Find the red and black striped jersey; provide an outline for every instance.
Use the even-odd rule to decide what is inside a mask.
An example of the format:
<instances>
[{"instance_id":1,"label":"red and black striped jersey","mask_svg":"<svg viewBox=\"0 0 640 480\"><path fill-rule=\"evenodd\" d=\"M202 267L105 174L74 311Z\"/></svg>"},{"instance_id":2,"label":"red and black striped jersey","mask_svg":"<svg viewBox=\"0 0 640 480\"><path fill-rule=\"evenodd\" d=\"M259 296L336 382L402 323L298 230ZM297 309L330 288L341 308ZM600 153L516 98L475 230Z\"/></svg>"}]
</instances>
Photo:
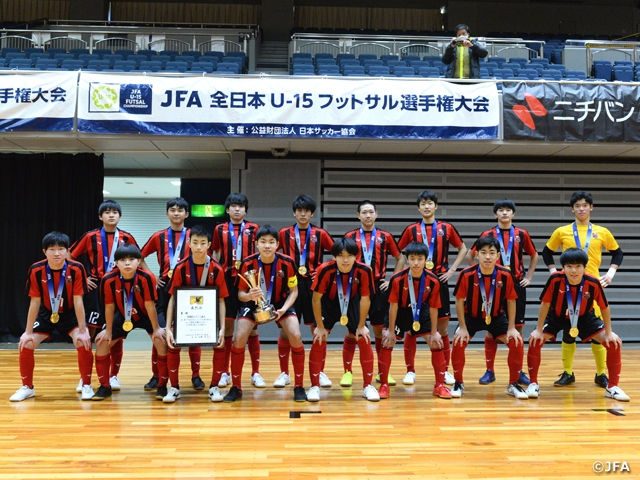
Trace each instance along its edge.
<instances>
[{"instance_id":1,"label":"red and black striped jersey","mask_svg":"<svg viewBox=\"0 0 640 480\"><path fill-rule=\"evenodd\" d=\"M270 285L270 281L274 265L277 270L274 277L275 284L271 296L270 303L275 305L285 301L289 294L290 289L297 286L296 268L295 264L291 258L280 253L276 253L274 262L270 264L262 264L263 269L261 274L265 281L265 286L268 292ZM243 260L240 269L240 274L244 275L247 272L252 270L259 271L260 266L258 260L261 254L257 253ZM247 283L237 277L236 282L238 289L245 292L249 290ZM259 282L256 286L260 286Z\"/></svg>"},{"instance_id":2,"label":"red and black striped jersey","mask_svg":"<svg viewBox=\"0 0 640 480\"><path fill-rule=\"evenodd\" d=\"M480 318L486 315L483 311L483 304L482 297L479 285L478 266L470 266L461 271L454 289L454 296L457 298L465 299L465 313L474 318ZM497 273L496 278L496 285L492 308L491 316L495 317L499 315L504 311L505 301L517 299L517 294L514 287L514 281L510 271L504 267L500 266L496 266ZM486 294L489 296L491 289L491 275L483 275Z\"/></svg>"},{"instance_id":3,"label":"red and black striped jersey","mask_svg":"<svg viewBox=\"0 0 640 480\"><path fill-rule=\"evenodd\" d=\"M337 293L337 283L336 279L338 274L342 276L343 295L347 293L350 273L339 273L337 264L335 260L330 261L322 264L318 267L316 275L312 283L311 290L323 295L327 295L330 300L338 300ZM355 262L352 268L353 272L352 285L350 299L358 295L362 297L371 296L374 292L374 286L372 272L371 268L365 264L359 262Z\"/></svg>"},{"instance_id":4,"label":"red and black striped jersey","mask_svg":"<svg viewBox=\"0 0 640 480\"><path fill-rule=\"evenodd\" d=\"M537 253L536 249L527 231L514 226L514 231L513 248L510 263L510 269L518 283L525 276L524 257L524 252L531 257ZM500 229L503 239L503 243L506 249L509 243L510 229ZM495 228L483 232L478 238L485 236L489 236L496 237L496 229ZM477 239L471 249L474 254L477 250L476 245ZM502 256L500 255L497 262L498 265L503 265L502 260Z\"/></svg>"},{"instance_id":5,"label":"red and black striped jersey","mask_svg":"<svg viewBox=\"0 0 640 480\"><path fill-rule=\"evenodd\" d=\"M231 239L229 227L229 221L216 226L213 233L212 244L209 254L218 251L220 252L219 262L223 268L226 274L234 277L238 274L234 265L236 260L243 260L252 255L256 252L255 243L256 239L255 236L259 227L256 223L246 222L244 228L242 235L242 258L235 259L235 248ZM233 224L236 242L239 237L241 224Z\"/></svg>"},{"instance_id":6,"label":"red and black striped jersey","mask_svg":"<svg viewBox=\"0 0 640 480\"><path fill-rule=\"evenodd\" d=\"M191 262L190 258L187 258L178 263L169 284L169 294L173 296L175 287L188 286L200 286L200 281L205 265L201 264L199 265ZM219 290L219 298L227 298L229 295L222 267L213 259L212 259L209 265L205 286L216 286Z\"/></svg>"},{"instance_id":7,"label":"red and black striped jersey","mask_svg":"<svg viewBox=\"0 0 640 480\"><path fill-rule=\"evenodd\" d=\"M568 307L564 272L561 270L551 274L540 296L540 301L551 304L550 311L558 318L568 318ZM583 296L580 307L579 315L580 317L592 311L594 307L594 301L603 310L609 306L603 289L598 279L585 273L584 277ZM579 285L570 285L572 299L575 305L577 301L579 289Z\"/></svg>"},{"instance_id":8,"label":"red and black striped jersey","mask_svg":"<svg viewBox=\"0 0 640 480\"><path fill-rule=\"evenodd\" d=\"M173 230L169 228L155 232L146 243L142 249L142 257L145 258L156 252L159 266L160 277L167 277L170 269L169 241L172 235L173 251L175 252L179 242L182 232ZM191 230L187 229L184 241L178 257L178 261L188 258L190 251L189 243L190 231ZM171 235L168 235L170 229Z\"/></svg>"},{"instance_id":9,"label":"red and black striped jersey","mask_svg":"<svg viewBox=\"0 0 640 480\"><path fill-rule=\"evenodd\" d=\"M437 221L437 227L432 260L434 263L433 273L438 274L446 272L449 268L448 262L449 246L450 245L458 249L463 245L463 241L454 226L447 222ZM427 239L422 239L421 222L418 222L406 227L398 243L399 250L404 250L408 244L414 241L425 243L428 247L431 239L432 225L428 223L425 228Z\"/></svg>"},{"instance_id":10,"label":"red and black striped jersey","mask_svg":"<svg viewBox=\"0 0 640 480\"><path fill-rule=\"evenodd\" d=\"M370 267L372 268L374 280L384 279L386 276L386 268L389 253L394 259L401 253L393 236L387 232L376 228L376 237L374 241L374 248ZM351 238L355 240L359 248L359 252L356 260L362 263L366 263L363 256L362 241L359 228L345 234L345 238ZM364 231L366 247L370 245L372 232Z\"/></svg>"},{"instance_id":11,"label":"red and black striped jersey","mask_svg":"<svg viewBox=\"0 0 640 480\"><path fill-rule=\"evenodd\" d=\"M319 227L310 225L308 249L304 266L306 267L307 271L304 275L298 274L300 278L305 278L312 277L315 272L323 261L323 251L330 252L334 242L329 233L325 230ZM279 231L279 249L286 255L290 257L294 260L296 267L300 267L300 251L297 246L295 232L295 225L284 228ZM300 241L301 245L305 245L307 240L307 230L303 229L300 232Z\"/></svg>"},{"instance_id":12,"label":"red and black striped jersey","mask_svg":"<svg viewBox=\"0 0 640 480\"><path fill-rule=\"evenodd\" d=\"M105 276L104 257L110 258L113 243L114 233L106 232L107 243L108 243L106 250L102 244L101 233L101 229L94 229L86 233L70 247L69 251L72 257L76 259L83 254L87 254L91 267L90 275L99 279L101 279ZM138 246L133 236L127 232L119 229L118 245L129 243Z\"/></svg>"},{"instance_id":13,"label":"red and black striped jersey","mask_svg":"<svg viewBox=\"0 0 640 480\"><path fill-rule=\"evenodd\" d=\"M84 266L79 262L67 259L67 269L65 277L65 286L63 291L58 312L65 312L74 308L73 297L87 293L87 280ZM52 310L48 287L47 266L47 259L34 263L29 269L26 287L26 291L29 297L34 298L42 298L41 305L50 311ZM62 269L59 270L51 270L53 281L53 292L57 295Z\"/></svg>"},{"instance_id":14,"label":"red and black striped jersey","mask_svg":"<svg viewBox=\"0 0 640 480\"><path fill-rule=\"evenodd\" d=\"M132 320L137 321L144 317L148 317L148 313L145 306L145 302L151 301L155 303L157 301L156 282L154 275L150 272L139 268L136 270L135 281L133 288L134 294ZM114 304L117 311L125 317L125 308L124 297L125 293L129 294L134 279L126 280L121 279L119 270L115 268L103 278L101 284L102 300L105 305Z\"/></svg>"},{"instance_id":15,"label":"red and black striped jersey","mask_svg":"<svg viewBox=\"0 0 640 480\"><path fill-rule=\"evenodd\" d=\"M413 286L409 286L409 267L396 273L391 277L390 284L389 303L397 303L400 309L407 309L411 310L411 300L409 288L414 288L415 297L417 298L419 293L420 277L412 279ZM441 308L440 289L440 282L437 276L433 274L429 271L425 270L426 275L423 294L421 304L428 302L429 308Z\"/></svg>"}]
</instances>

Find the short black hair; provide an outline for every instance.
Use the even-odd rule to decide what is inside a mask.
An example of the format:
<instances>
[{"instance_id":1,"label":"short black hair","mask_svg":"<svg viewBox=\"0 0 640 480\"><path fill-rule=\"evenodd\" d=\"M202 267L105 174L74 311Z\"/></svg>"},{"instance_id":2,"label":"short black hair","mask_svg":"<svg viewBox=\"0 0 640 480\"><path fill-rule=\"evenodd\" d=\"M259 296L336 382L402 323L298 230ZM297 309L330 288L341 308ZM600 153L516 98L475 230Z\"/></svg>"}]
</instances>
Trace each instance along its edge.
<instances>
[{"instance_id":1,"label":"short black hair","mask_svg":"<svg viewBox=\"0 0 640 480\"><path fill-rule=\"evenodd\" d=\"M416 204L419 206L422 201L433 201L437 206L438 202L438 197L433 191L427 190L424 191L420 192L417 198Z\"/></svg>"},{"instance_id":2,"label":"short black hair","mask_svg":"<svg viewBox=\"0 0 640 480\"><path fill-rule=\"evenodd\" d=\"M470 32L471 33L468 25L464 24L458 24L455 28L455 33L457 36L457 32L462 29L465 29L470 36Z\"/></svg>"},{"instance_id":3,"label":"short black hair","mask_svg":"<svg viewBox=\"0 0 640 480\"><path fill-rule=\"evenodd\" d=\"M239 193L231 193L225 201L225 210L229 208L232 205L243 205L245 208L245 212L248 212L248 205L249 207L248 199L245 194Z\"/></svg>"},{"instance_id":4,"label":"short black hair","mask_svg":"<svg viewBox=\"0 0 640 480\"><path fill-rule=\"evenodd\" d=\"M504 208L511 209L515 214L516 208L515 204L513 200L507 198L503 198L495 202L493 208L493 213L495 214L499 209Z\"/></svg>"},{"instance_id":5,"label":"short black hair","mask_svg":"<svg viewBox=\"0 0 640 480\"><path fill-rule=\"evenodd\" d=\"M331 249L331 254L335 257L339 256L342 252L346 250L349 254L353 255L357 255L359 252L359 247L354 239L346 237L344 237L334 243Z\"/></svg>"},{"instance_id":6,"label":"short black hair","mask_svg":"<svg viewBox=\"0 0 640 480\"><path fill-rule=\"evenodd\" d=\"M487 246L490 247L494 247L500 253L500 244L498 239L491 235L486 235L481 237L475 242L476 250L478 252L483 248Z\"/></svg>"},{"instance_id":7,"label":"short black hair","mask_svg":"<svg viewBox=\"0 0 640 480\"><path fill-rule=\"evenodd\" d=\"M577 190L579 191L574 192L571 197L569 202L569 206L572 207L580 200L585 200L589 205L593 205L593 197L589 192L581 190Z\"/></svg>"},{"instance_id":8,"label":"short black hair","mask_svg":"<svg viewBox=\"0 0 640 480\"><path fill-rule=\"evenodd\" d=\"M132 243L126 243L119 246L118 247L114 255L114 260L116 261L124 259L129 258L141 259L142 257L139 247Z\"/></svg>"},{"instance_id":9,"label":"short black hair","mask_svg":"<svg viewBox=\"0 0 640 480\"><path fill-rule=\"evenodd\" d=\"M187 212L189 212L190 205L189 204L184 198L180 197L176 197L168 201L166 205L166 211L167 211L171 208L176 206L180 208L182 208Z\"/></svg>"},{"instance_id":10,"label":"short black hair","mask_svg":"<svg viewBox=\"0 0 640 480\"><path fill-rule=\"evenodd\" d=\"M428 249L426 245L422 242L413 241L407 245L404 251L405 256L409 257L410 255L414 255L428 257Z\"/></svg>"},{"instance_id":11,"label":"short black hair","mask_svg":"<svg viewBox=\"0 0 640 480\"><path fill-rule=\"evenodd\" d=\"M50 247L60 246L68 249L70 245L70 241L68 236L61 232L56 231L52 231L44 236L42 242L42 246L45 251Z\"/></svg>"},{"instance_id":12,"label":"short black hair","mask_svg":"<svg viewBox=\"0 0 640 480\"><path fill-rule=\"evenodd\" d=\"M194 236L205 237L207 238L208 242L211 242L211 234L207 228L203 225L196 225L192 227L190 227L190 238Z\"/></svg>"},{"instance_id":13,"label":"short black hair","mask_svg":"<svg viewBox=\"0 0 640 480\"><path fill-rule=\"evenodd\" d=\"M302 194L295 198L292 205L292 209L295 214L296 209L309 210L313 215L317 207L315 200L311 197L305 194Z\"/></svg>"},{"instance_id":14,"label":"short black hair","mask_svg":"<svg viewBox=\"0 0 640 480\"><path fill-rule=\"evenodd\" d=\"M360 213L363 206L369 204L373 206L374 207L374 211L377 211L377 207L375 203L372 201L368 200L364 200L360 202L357 207L357 212Z\"/></svg>"},{"instance_id":15,"label":"short black hair","mask_svg":"<svg viewBox=\"0 0 640 480\"><path fill-rule=\"evenodd\" d=\"M564 265L582 265L586 268L588 261L588 254L582 250L577 248L569 248L560 255L560 262L564 269Z\"/></svg>"},{"instance_id":16,"label":"short black hair","mask_svg":"<svg viewBox=\"0 0 640 480\"><path fill-rule=\"evenodd\" d=\"M278 242L279 235L278 234L278 230L270 224L267 224L262 226L257 230L256 235L256 242L262 237L267 236L271 236L275 238Z\"/></svg>"},{"instance_id":17,"label":"short black hair","mask_svg":"<svg viewBox=\"0 0 640 480\"><path fill-rule=\"evenodd\" d=\"M119 203L113 200L106 200L101 203L101 204L99 208L99 216L101 216L105 211L110 210L114 210L118 211L119 215L122 216L122 211L121 207Z\"/></svg>"}]
</instances>

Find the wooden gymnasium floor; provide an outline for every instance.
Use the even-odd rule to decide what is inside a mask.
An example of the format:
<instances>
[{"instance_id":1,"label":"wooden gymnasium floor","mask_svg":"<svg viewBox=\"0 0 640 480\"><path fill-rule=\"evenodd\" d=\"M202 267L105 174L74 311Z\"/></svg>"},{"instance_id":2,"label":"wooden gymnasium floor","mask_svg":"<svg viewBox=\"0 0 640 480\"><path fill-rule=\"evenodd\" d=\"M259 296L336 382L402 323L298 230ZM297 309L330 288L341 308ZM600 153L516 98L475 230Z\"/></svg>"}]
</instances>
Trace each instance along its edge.
<instances>
[{"instance_id":1,"label":"wooden gymnasium floor","mask_svg":"<svg viewBox=\"0 0 640 480\"><path fill-rule=\"evenodd\" d=\"M255 389L249 385L247 353L244 398L235 404L210 403L206 393L191 390L188 355L182 352L182 398L176 404L166 405L141 389L149 377L149 351L126 350L121 375L122 391L102 402L82 402L74 391L78 377L74 352L66 350L39 350L36 354L36 398L19 403L9 403L9 397L19 385L18 358L16 350L0 350L0 479L86 479L262 478L311 479L362 479L380 477L388 479L527 478L594 478L593 462L626 462L631 472L607 474L637 478L640 473L640 421L638 416L640 349L629 346L623 354L623 389L632 397L629 404L605 399L603 390L593 385L594 367L590 350L578 349L575 363L576 385L564 389L551 386L561 368L560 351L544 348L540 399L520 401L506 395L506 348L500 347L496 366L498 382L486 387L476 383L485 365L480 347L469 347L465 372L467 390L462 399L442 400L431 396L433 376L426 347L419 342L417 383L412 389L401 385L403 373L402 350L395 351L391 374L399 381L388 399L372 404L361 398L360 381L347 389L337 386L341 373L341 351L329 351L326 370L335 386L323 392L321 403L296 404L292 400L292 389ZM277 353L272 345L263 347L262 372L269 386L277 374ZM208 385L211 374L210 352L204 350L202 376Z\"/></svg>"}]
</instances>

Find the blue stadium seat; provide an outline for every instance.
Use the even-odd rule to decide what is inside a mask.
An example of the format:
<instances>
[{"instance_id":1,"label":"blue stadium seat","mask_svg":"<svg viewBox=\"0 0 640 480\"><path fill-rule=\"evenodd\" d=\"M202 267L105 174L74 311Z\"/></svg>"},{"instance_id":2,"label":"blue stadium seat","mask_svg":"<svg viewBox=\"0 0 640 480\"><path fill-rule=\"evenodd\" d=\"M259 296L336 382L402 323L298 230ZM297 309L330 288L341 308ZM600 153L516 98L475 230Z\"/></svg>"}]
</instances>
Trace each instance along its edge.
<instances>
[{"instance_id":1,"label":"blue stadium seat","mask_svg":"<svg viewBox=\"0 0 640 480\"><path fill-rule=\"evenodd\" d=\"M377 55L373 54L360 54L358 57L358 59L364 67L366 61L368 61L373 60L378 61Z\"/></svg>"},{"instance_id":2,"label":"blue stadium seat","mask_svg":"<svg viewBox=\"0 0 640 480\"><path fill-rule=\"evenodd\" d=\"M419 55L403 55L402 58L403 61L407 62L407 66L411 64L411 62L421 61L421 60Z\"/></svg>"},{"instance_id":3,"label":"blue stadium seat","mask_svg":"<svg viewBox=\"0 0 640 480\"><path fill-rule=\"evenodd\" d=\"M317 64L319 59L330 59L335 61L333 54L329 53L316 53L314 59L315 57L316 64Z\"/></svg>"},{"instance_id":4,"label":"blue stadium seat","mask_svg":"<svg viewBox=\"0 0 640 480\"><path fill-rule=\"evenodd\" d=\"M124 59L125 58L121 55L117 54L106 54L101 57L102 60L108 60L110 64L113 68L115 61L120 61Z\"/></svg>"},{"instance_id":5,"label":"blue stadium seat","mask_svg":"<svg viewBox=\"0 0 640 480\"><path fill-rule=\"evenodd\" d=\"M337 60L340 65L340 60L356 60L356 58L354 54L344 53L339 53L337 56Z\"/></svg>"},{"instance_id":6,"label":"blue stadium seat","mask_svg":"<svg viewBox=\"0 0 640 480\"><path fill-rule=\"evenodd\" d=\"M337 65L324 64L320 64L319 66L318 64L317 71L318 75L325 75L336 74L340 75L340 67Z\"/></svg>"},{"instance_id":7,"label":"blue stadium seat","mask_svg":"<svg viewBox=\"0 0 640 480\"><path fill-rule=\"evenodd\" d=\"M633 63L632 61L624 60L616 60L613 65L614 67L619 66L626 66L633 67Z\"/></svg>"},{"instance_id":8,"label":"blue stadium seat","mask_svg":"<svg viewBox=\"0 0 640 480\"><path fill-rule=\"evenodd\" d=\"M24 51L25 55L26 53L27 58L31 58L33 54L44 54L44 49L42 48L35 47L31 47L29 48L25 48Z\"/></svg>"},{"instance_id":9,"label":"blue stadium seat","mask_svg":"<svg viewBox=\"0 0 640 480\"><path fill-rule=\"evenodd\" d=\"M161 61L153 60L146 60L148 61L144 61L140 62L138 69L140 71L146 71L157 72L162 70L162 63Z\"/></svg>"},{"instance_id":10,"label":"blue stadium seat","mask_svg":"<svg viewBox=\"0 0 640 480\"><path fill-rule=\"evenodd\" d=\"M366 74L367 72L370 76L389 75L390 75L390 70L388 66L378 65L371 65L367 67L365 67Z\"/></svg>"},{"instance_id":11,"label":"blue stadium seat","mask_svg":"<svg viewBox=\"0 0 640 480\"><path fill-rule=\"evenodd\" d=\"M531 64L539 64L546 65L550 63L549 59L547 58L532 58L530 61Z\"/></svg>"},{"instance_id":12,"label":"blue stadium seat","mask_svg":"<svg viewBox=\"0 0 640 480\"><path fill-rule=\"evenodd\" d=\"M211 73L215 70L214 69L213 63L209 62L194 62L189 70L190 72L197 73Z\"/></svg>"},{"instance_id":13,"label":"blue stadium seat","mask_svg":"<svg viewBox=\"0 0 640 480\"><path fill-rule=\"evenodd\" d=\"M100 60L100 56L93 54L84 53L78 55L77 59L83 61L85 65L86 66L87 66L88 62L92 60Z\"/></svg>"},{"instance_id":14,"label":"blue stadium seat","mask_svg":"<svg viewBox=\"0 0 640 480\"><path fill-rule=\"evenodd\" d=\"M51 57L51 54L45 52L41 53L39 53L35 52L37 53L33 53L28 57L34 61L34 63L43 58L48 59L52 58Z\"/></svg>"},{"instance_id":15,"label":"blue stadium seat","mask_svg":"<svg viewBox=\"0 0 640 480\"><path fill-rule=\"evenodd\" d=\"M566 73L566 77L567 79L572 78L586 79L587 77L585 72L581 70L567 70Z\"/></svg>"},{"instance_id":16,"label":"blue stadium seat","mask_svg":"<svg viewBox=\"0 0 640 480\"><path fill-rule=\"evenodd\" d=\"M520 65L520 68L526 68L527 63L528 65L528 61L526 58L518 57L513 57L508 60L509 61L507 62L511 64L516 63Z\"/></svg>"},{"instance_id":17,"label":"blue stadium seat","mask_svg":"<svg viewBox=\"0 0 640 480\"><path fill-rule=\"evenodd\" d=\"M540 75L539 71L533 68L523 68L519 70L518 71L516 76L521 77L525 76L532 80L534 80L539 79Z\"/></svg>"},{"instance_id":18,"label":"blue stadium seat","mask_svg":"<svg viewBox=\"0 0 640 480\"><path fill-rule=\"evenodd\" d=\"M101 60L105 55L109 55L112 53L110 49L93 49L92 52L84 51L87 49L77 49L80 50L84 50L78 53L92 53L99 56Z\"/></svg>"},{"instance_id":19,"label":"blue stadium seat","mask_svg":"<svg viewBox=\"0 0 640 480\"><path fill-rule=\"evenodd\" d=\"M180 54L177 50L163 50L159 52L159 55L163 55L171 57L169 61L174 61L174 58Z\"/></svg>"},{"instance_id":20,"label":"blue stadium seat","mask_svg":"<svg viewBox=\"0 0 640 480\"><path fill-rule=\"evenodd\" d=\"M416 73L413 67L404 66L398 65L390 67L392 71L392 72L395 76L400 77L410 76L415 77Z\"/></svg>"},{"instance_id":21,"label":"blue stadium seat","mask_svg":"<svg viewBox=\"0 0 640 480\"><path fill-rule=\"evenodd\" d=\"M69 52L69 53L73 55L75 59L79 59L79 55L83 54L87 54L90 53L88 48L78 48L74 49L70 49Z\"/></svg>"},{"instance_id":22,"label":"blue stadium seat","mask_svg":"<svg viewBox=\"0 0 640 480\"><path fill-rule=\"evenodd\" d=\"M53 68L57 69L59 68L59 64L58 60L54 59L46 58L40 58L35 62L35 67L40 69L41 70L46 70L50 68Z\"/></svg>"},{"instance_id":23,"label":"blue stadium seat","mask_svg":"<svg viewBox=\"0 0 640 480\"><path fill-rule=\"evenodd\" d=\"M60 68L63 70L73 71L80 70L84 68L84 62L80 60L70 59L67 59L63 60Z\"/></svg>"},{"instance_id":24,"label":"blue stadium seat","mask_svg":"<svg viewBox=\"0 0 640 480\"><path fill-rule=\"evenodd\" d=\"M343 76L347 76L351 74L365 74L365 67L364 67L360 65L345 65L343 69Z\"/></svg>"},{"instance_id":25,"label":"blue stadium seat","mask_svg":"<svg viewBox=\"0 0 640 480\"><path fill-rule=\"evenodd\" d=\"M192 64L196 59L196 57L190 55L186 55L182 54L182 55L175 57L175 61L186 62L188 66L188 68L190 68Z\"/></svg>"},{"instance_id":26,"label":"blue stadium seat","mask_svg":"<svg viewBox=\"0 0 640 480\"><path fill-rule=\"evenodd\" d=\"M66 54L67 52L67 50L63 48L50 48L46 50L46 53L49 53L51 58L53 58L55 54L59 54L61 53Z\"/></svg>"},{"instance_id":27,"label":"blue stadium seat","mask_svg":"<svg viewBox=\"0 0 640 480\"><path fill-rule=\"evenodd\" d=\"M313 60L312 54L307 52L295 52L297 53L293 53L292 58L293 60L297 59L306 58Z\"/></svg>"},{"instance_id":28,"label":"blue stadium seat","mask_svg":"<svg viewBox=\"0 0 640 480\"><path fill-rule=\"evenodd\" d=\"M89 69L98 71L109 70L111 67L111 63L107 60L91 60L87 63L86 68ZM67 60L63 61L62 67L64 67L64 62ZM81 62L80 60L77 61Z\"/></svg>"},{"instance_id":29,"label":"blue stadium seat","mask_svg":"<svg viewBox=\"0 0 640 480\"><path fill-rule=\"evenodd\" d=\"M486 68L489 72L490 76L492 74L494 69L500 68L497 62L487 62L485 63L480 63L480 64L482 68Z\"/></svg>"},{"instance_id":30,"label":"blue stadium seat","mask_svg":"<svg viewBox=\"0 0 640 480\"><path fill-rule=\"evenodd\" d=\"M293 57L292 60L292 65L302 64L313 65L313 59L310 57Z\"/></svg>"},{"instance_id":31,"label":"blue stadium seat","mask_svg":"<svg viewBox=\"0 0 640 480\"><path fill-rule=\"evenodd\" d=\"M411 61L409 62L409 66L413 67L417 74L419 68L427 67L431 67L432 66L431 62L427 61L423 61L417 60L419 61Z\"/></svg>"},{"instance_id":32,"label":"blue stadium seat","mask_svg":"<svg viewBox=\"0 0 640 480\"><path fill-rule=\"evenodd\" d=\"M232 74L239 74L240 70L237 62L220 62L217 67L216 72Z\"/></svg>"},{"instance_id":33,"label":"blue stadium seat","mask_svg":"<svg viewBox=\"0 0 640 480\"><path fill-rule=\"evenodd\" d=\"M363 66L364 66L366 71L367 67L374 66L384 66L383 62L382 60L372 59L366 59L361 61Z\"/></svg>"},{"instance_id":34,"label":"blue stadium seat","mask_svg":"<svg viewBox=\"0 0 640 480\"><path fill-rule=\"evenodd\" d=\"M526 68L530 69L534 69L538 71L540 76L545 69L545 64L539 63L530 63L532 64L528 64Z\"/></svg>"},{"instance_id":35,"label":"blue stadium seat","mask_svg":"<svg viewBox=\"0 0 640 480\"><path fill-rule=\"evenodd\" d=\"M135 71L137 68L137 64L135 61L123 60L119 60L115 61L112 67L115 70L121 70L126 72L131 71Z\"/></svg>"},{"instance_id":36,"label":"blue stadium seat","mask_svg":"<svg viewBox=\"0 0 640 480\"><path fill-rule=\"evenodd\" d=\"M0 56L6 58L6 55L10 53L22 53L20 48L9 47L5 47L0 50Z\"/></svg>"},{"instance_id":37,"label":"blue stadium seat","mask_svg":"<svg viewBox=\"0 0 640 480\"><path fill-rule=\"evenodd\" d=\"M8 66L11 69L21 69L19 70L29 69L33 67L33 64L31 59L25 58L14 58L9 61Z\"/></svg>"},{"instance_id":38,"label":"blue stadium seat","mask_svg":"<svg viewBox=\"0 0 640 480\"><path fill-rule=\"evenodd\" d=\"M556 70L561 72L562 76L564 76L567 69L565 65L551 64L550 63L547 70Z\"/></svg>"},{"instance_id":39,"label":"blue stadium seat","mask_svg":"<svg viewBox=\"0 0 640 480\"><path fill-rule=\"evenodd\" d=\"M295 74L302 75L314 75L315 73L315 69L313 65L311 64L297 64L293 66L292 72L295 76Z\"/></svg>"},{"instance_id":40,"label":"blue stadium seat","mask_svg":"<svg viewBox=\"0 0 640 480\"><path fill-rule=\"evenodd\" d=\"M602 79L610 82L612 75L612 65L610 61L606 60L594 60L593 64L592 75L595 78Z\"/></svg>"},{"instance_id":41,"label":"blue stadium seat","mask_svg":"<svg viewBox=\"0 0 640 480\"><path fill-rule=\"evenodd\" d=\"M188 63L183 61L170 61L172 62L167 62L165 65L164 70L168 72L177 72L182 73L186 72L189 67Z\"/></svg>"},{"instance_id":42,"label":"blue stadium seat","mask_svg":"<svg viewBox=\"0 0 640 480\"><path fill-rule=\"evenodd\" d=\"M9 61L13 59L26 59L27 57L25 53L21 52L10 52L6 53L5 58Z\"/></svg>"},{"instance_id":43,"label":"blue stadium seat","mask_svg":"<svg viewBox=\"0 0 640 480\"><path fill-rule=\"evenodd\" d=\"M159 61L162 63L163 69L167 62L171 61L171 57L168 55L161 55L159 54L154 57L154 61Z\"/></svg>"},{"instance_id":44,"label":"blue stadium seat","mask_svg":"<svg viewBox=\"0 0 640 480\"><path fill-rule=\"evenodd\" d=\"M503 68L503 65L508 62L507 61L506 58L502 57L487 57L487 62L493 62L497 64L499 68Z\"/></svg>"},{"instance_id":45,"label":"blue stadium seat","mask_svg":"<svg viewBox=\"0 0 640 480\"><path fill-rule=\"evenodd\" d=\"M553 63L558 64L562 64L563 62L562 56L563 54L563 49L554 49L553 52L552 59Z\"/></svg>"},{"instance_id":46,"label":"blue stadium seat","mask_svg":"<svg viewBox=\"0 0 640 480\"><path fill-rule=\"evenodd\" d=\"M114 51L114 53L118 55L122 55L123 59L129 57L127 56L131 55L135 54L134 50L130 49L119 49Z\"/></svg>"},{"instance_id":47,"label":"blue stadium seat","mask_svg":"<svg viewBox=\"0 0 640 480\"><path fill-rule=\"evenodd\" d=\"M633 80L634 75L632 66L613 66L613 80L617 81L628 82L634 81Z\"/></svg>"},{"instance_id":48,"label":"blue stadium seat","mask_svg":"<svg viewBox=\"0 0 640 480\"><path fill-rule=\"evenodd\" d=\"M419 76L430 78L440 77L440 72L438 68L434 67L419 67L417 72Z\"/></svg>"},{"instance_id":49,"label":"blue stadium seat","mask_svg":"<svg viewBox=\"0 0 640 480\"><path fill-rule=\"evenodd\" d=\"M441 61L442 57L440 56L424 56L422 60L430 62L432 64L436 61Z\"/></svg>"},{"instance_id":50,"label":"blue stadium seat","mask_svg":"<svg viewBox=\"0 0 640 480\"><path fill-rule=\"evenodd\" d=\"M202 53L200 51L196 50L188 50L182 52L181 57L187 56L191 56L194 57L195 61L199 61L198 60L202 55Z\"/></svg>"},{"instance_id":51,"label":"blue stadium seat","mask_svg":"<svg viewBox=\"0 0 640 480\"><path fill-rule=\"evenodd\" d=\"M352 59L343 59L339 60L339 66L342 71L344 71L345 67L350 66L361 66L358 60Z\"/></svg>"},{"instance_id":52,"label":"blue stadium seat","mask_svg":"<svg viewBox=\"0 0 640 480\"><path fill-rule=\"evenodd\" d=\"M381 55L380 58L380 60L382 60L384 65L387 65L389 61L395 61L399 60L399 59L398 55Z\"/></svg>"},{"instance_id":53,"label":"blue stadium seat","mask_svg":"<svg viewBox=\"0 0 640 480\"><path fill-rule=\"evenodd\" d=\"M559 81L562 80L562 72L559 70L546 70L544 71L543 72L542 79L549 80L555 80Z\"/></svg>"}]
</instances>

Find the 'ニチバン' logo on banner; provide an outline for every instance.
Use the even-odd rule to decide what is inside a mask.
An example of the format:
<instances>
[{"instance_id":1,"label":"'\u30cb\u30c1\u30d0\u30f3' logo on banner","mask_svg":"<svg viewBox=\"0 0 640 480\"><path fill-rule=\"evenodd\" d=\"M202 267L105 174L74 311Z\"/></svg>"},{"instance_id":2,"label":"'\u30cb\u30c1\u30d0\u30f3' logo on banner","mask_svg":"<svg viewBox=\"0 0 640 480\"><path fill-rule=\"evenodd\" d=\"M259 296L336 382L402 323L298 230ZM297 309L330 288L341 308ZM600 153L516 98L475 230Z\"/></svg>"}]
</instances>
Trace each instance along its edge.
<instances>
[{"instance_id":1,"label":"'\u30cb\u30c1\u30d0\u30f3' logo on banner","mask_svg":"<svg viewBox=\"0 0 640 480\"><path fill-rule=\"evenodd\" d=\"M538 99L525 91L524 95L528 108L523 105L516 105L512 107L513 111L520 120L528 127L533 130L536 130L535 122L531 114L540 117L547 115L547 110Z\"/></svg>"},{"instance_id":2,"label":"'\u30cb\u30c1\u30d0\u30f3' logo on banner","mask_svg":"<svg viewBox=\"0 0 640 480\"><path fill-rule=\"evenodd\" d=\"M136 115L152 113L152 89L151 85L145 84L140 85L134 84L117 84L91 83L89 87L89 93L90 97L89 106L89 112L94 113L119 112L132 114Z\"/></svg>"}]
</instances>

